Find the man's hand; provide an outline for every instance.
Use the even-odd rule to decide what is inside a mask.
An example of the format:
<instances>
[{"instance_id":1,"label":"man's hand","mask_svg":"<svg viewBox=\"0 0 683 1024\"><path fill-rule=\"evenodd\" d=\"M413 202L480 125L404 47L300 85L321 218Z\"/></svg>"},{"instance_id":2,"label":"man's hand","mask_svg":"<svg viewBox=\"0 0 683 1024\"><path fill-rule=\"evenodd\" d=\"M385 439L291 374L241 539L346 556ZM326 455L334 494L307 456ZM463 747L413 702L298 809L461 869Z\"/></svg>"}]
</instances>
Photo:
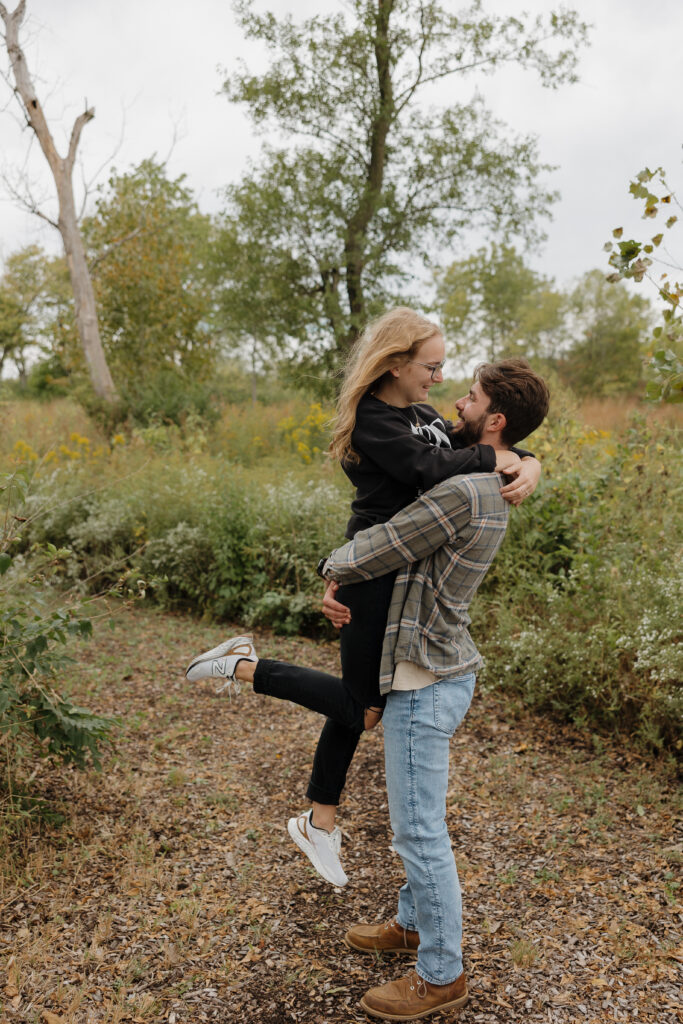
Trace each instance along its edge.
<instances>
[{"instance_id":1,"label":"man's hand","mask_svg":"<svg viewBox=\"0 0 683 1024\"><path fill-rule=\"evenodd\" d=\"M500 492L503 497L512 504L517 506L535 491L541 475L541 463L533 457L526 457L520 461L520 468L513 480L502 488ZM510 472L505 470L501 472Z\"/></svg>"},{"instance_id":2,"label":"man's hand","mask_svg":"<svg viewBox=\"0 0 683 1024\"><path fill-rule=\"evenodd\" d=\"M338 582L332 581L328 583L323 599L322 606L323 613L332 623L338 629L347 624L351 621L351 614L348 607L335 600L335 595L339 587Z\"/></svg>"}]
</instances>

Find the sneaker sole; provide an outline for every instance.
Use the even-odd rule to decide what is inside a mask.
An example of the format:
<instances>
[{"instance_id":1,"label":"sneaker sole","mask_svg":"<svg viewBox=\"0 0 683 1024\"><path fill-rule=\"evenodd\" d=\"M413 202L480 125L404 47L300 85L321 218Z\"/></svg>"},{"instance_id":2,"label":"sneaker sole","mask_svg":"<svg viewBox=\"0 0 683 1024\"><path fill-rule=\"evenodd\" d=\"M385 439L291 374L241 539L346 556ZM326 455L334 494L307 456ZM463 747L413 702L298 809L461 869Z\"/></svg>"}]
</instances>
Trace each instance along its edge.
<instances>
[{"instance_id":1,"label":"sneaker sole","mask_svg":"<svg viewBox=\"0 0 683 1024\"><path fill-rule=\"evenodd\" d=\"M425 1010L419 1013L403 1014L392 1014L372 1008L366 1004L364 996L360 1001L360 1005L367 1014L384 1020L401 1021L408 1021L421 1018L464 1006L468 1000L469 996L467 990L464 995L454 1000L448 1002Z\"/></svg>"},{"instance_id":2,"label":"sneaker sole","mask_svg":"<svg viewBox=\"0 0 683 1024\"><path fill-rule=\"evenodd\" d=\"M417 957L418 951L412 949L401 947L390 948L372 947L366 947L357 945L345 935L343 938L344 943L351 949L365 953L374 955L382 953L398 956L408 956L413 958Z\"/></svg>"},{"instance_id":3,"label":"sneaker sole","mask_svg":"<svg viewBox=\"0 0 683 1024\"><path fill-rule=\"evenodd\" d=\"M329 883L338 888L342 888L347 882L340 883L332 879L326 872L326 870L319 859L312 844L301 836L298 829L297 824L298 819L294 818L288 820L287 828L290 836L295 843L308 859L320 876Z\"/></svg>"}]
</instances>

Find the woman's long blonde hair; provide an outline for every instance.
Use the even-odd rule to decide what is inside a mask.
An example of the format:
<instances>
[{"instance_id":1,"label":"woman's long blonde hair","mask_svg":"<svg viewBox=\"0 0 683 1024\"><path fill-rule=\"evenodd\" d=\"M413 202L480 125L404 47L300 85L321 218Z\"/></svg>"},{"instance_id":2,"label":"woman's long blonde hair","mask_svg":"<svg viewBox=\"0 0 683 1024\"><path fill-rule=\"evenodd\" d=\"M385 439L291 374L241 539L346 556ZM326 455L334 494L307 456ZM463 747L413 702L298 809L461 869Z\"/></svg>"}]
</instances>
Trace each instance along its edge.
<instances>
[{"instance_id":1,"label":"woman's long blonde hair","mask_svg":"<svg viewBox=\"0 0 683 1024\"><path fill-rule=\"evenodd\" d=\"M416 355L422 343L442 333L438 325L408 307L396 307L369 324L352 349L347 365L344 382L339 396L333 434L329 449L330 454L340 461L358 461L358 455L352 450L351 437L355 426L357 409L360 399L373 388L392 367L405 364Z\"/></svg>"}]
</instances>

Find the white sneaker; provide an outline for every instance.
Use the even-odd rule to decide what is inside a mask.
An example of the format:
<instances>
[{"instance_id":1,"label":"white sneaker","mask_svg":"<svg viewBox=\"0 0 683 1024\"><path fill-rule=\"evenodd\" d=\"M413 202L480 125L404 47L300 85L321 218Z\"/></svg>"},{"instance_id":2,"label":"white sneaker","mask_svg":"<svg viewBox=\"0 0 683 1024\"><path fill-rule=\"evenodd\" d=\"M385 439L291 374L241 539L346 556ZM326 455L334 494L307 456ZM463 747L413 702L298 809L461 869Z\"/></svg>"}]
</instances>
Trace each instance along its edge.
<instances>
[{"instance_id":1,"label":"white sneaker","mask_svg":"<svg viewBox=\"0 0 683 1024\"><path fill-rule=\"evenodd\" d=\"M241 660L246 660L252 662L258 662L251 635L239 635L198 656L191 662L186 671L186 677L189 681L194 682L208 678L224 678L227 682L215 692L220 693L234 682L236 691L239 692L239 685L235 679L234 674L237 663Z\"/></svg>"},{"instance_id":2,"label":"white sneaker","mask_svg":"<svg viewBox=\"0 0 683 1024\"><path fill-rule=\"evenodd\" d=\"M337 826L331 834L312 826L310 819L313 811L308 811L288 820L288 832L296 844L309 859L318 873L327 881L339 888L347 884L348 879L342 867L339 856L341 845L341 832Z\"/></svg>"}]
</instances>

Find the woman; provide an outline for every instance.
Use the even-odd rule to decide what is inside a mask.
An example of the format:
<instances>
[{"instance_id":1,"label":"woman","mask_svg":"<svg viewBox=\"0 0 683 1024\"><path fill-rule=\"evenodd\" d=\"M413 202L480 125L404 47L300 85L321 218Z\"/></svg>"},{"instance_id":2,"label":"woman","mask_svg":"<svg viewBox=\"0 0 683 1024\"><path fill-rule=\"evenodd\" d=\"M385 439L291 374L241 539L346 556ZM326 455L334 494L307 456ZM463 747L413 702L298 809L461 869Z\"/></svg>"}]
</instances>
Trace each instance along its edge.
<instances>
[{"instance_id":1,"label":"woman","mask_svg":"<svg viewBox=\"0 0 683 1024\"><path fill-rule=\"evenodd\" d=\"M445 352L444 340L439 327L411 309L400 307L388 312L369 326L354 348L339 399L330 453L337 458L357 490L345 536L350 540L360 530L388 520L427 489L455 474L500 471L517 477L500 492L516 505L536 488L541 466L529 453L497 452L487 444L467 446L458 440L458 428L425 403L432 385L441 381ZM338 589L336 607L329 590L325 600L334 622L343 622L340 637L342 678L276 661L258 660L249 636L236 637L193 660L186 673L189 680L217 677L253 683L254 691L298 703L327 717L316 750L307 795L313 807L288 822L290 835L324 878L338 886L348 882L339 858L341 835L335 824L337 807L360 735L380 721L385 699L379 695L379 667L387 616L395 577L394 573ZM341 603L349 613L338 610Z\"/></svg>"}]
</instances>

